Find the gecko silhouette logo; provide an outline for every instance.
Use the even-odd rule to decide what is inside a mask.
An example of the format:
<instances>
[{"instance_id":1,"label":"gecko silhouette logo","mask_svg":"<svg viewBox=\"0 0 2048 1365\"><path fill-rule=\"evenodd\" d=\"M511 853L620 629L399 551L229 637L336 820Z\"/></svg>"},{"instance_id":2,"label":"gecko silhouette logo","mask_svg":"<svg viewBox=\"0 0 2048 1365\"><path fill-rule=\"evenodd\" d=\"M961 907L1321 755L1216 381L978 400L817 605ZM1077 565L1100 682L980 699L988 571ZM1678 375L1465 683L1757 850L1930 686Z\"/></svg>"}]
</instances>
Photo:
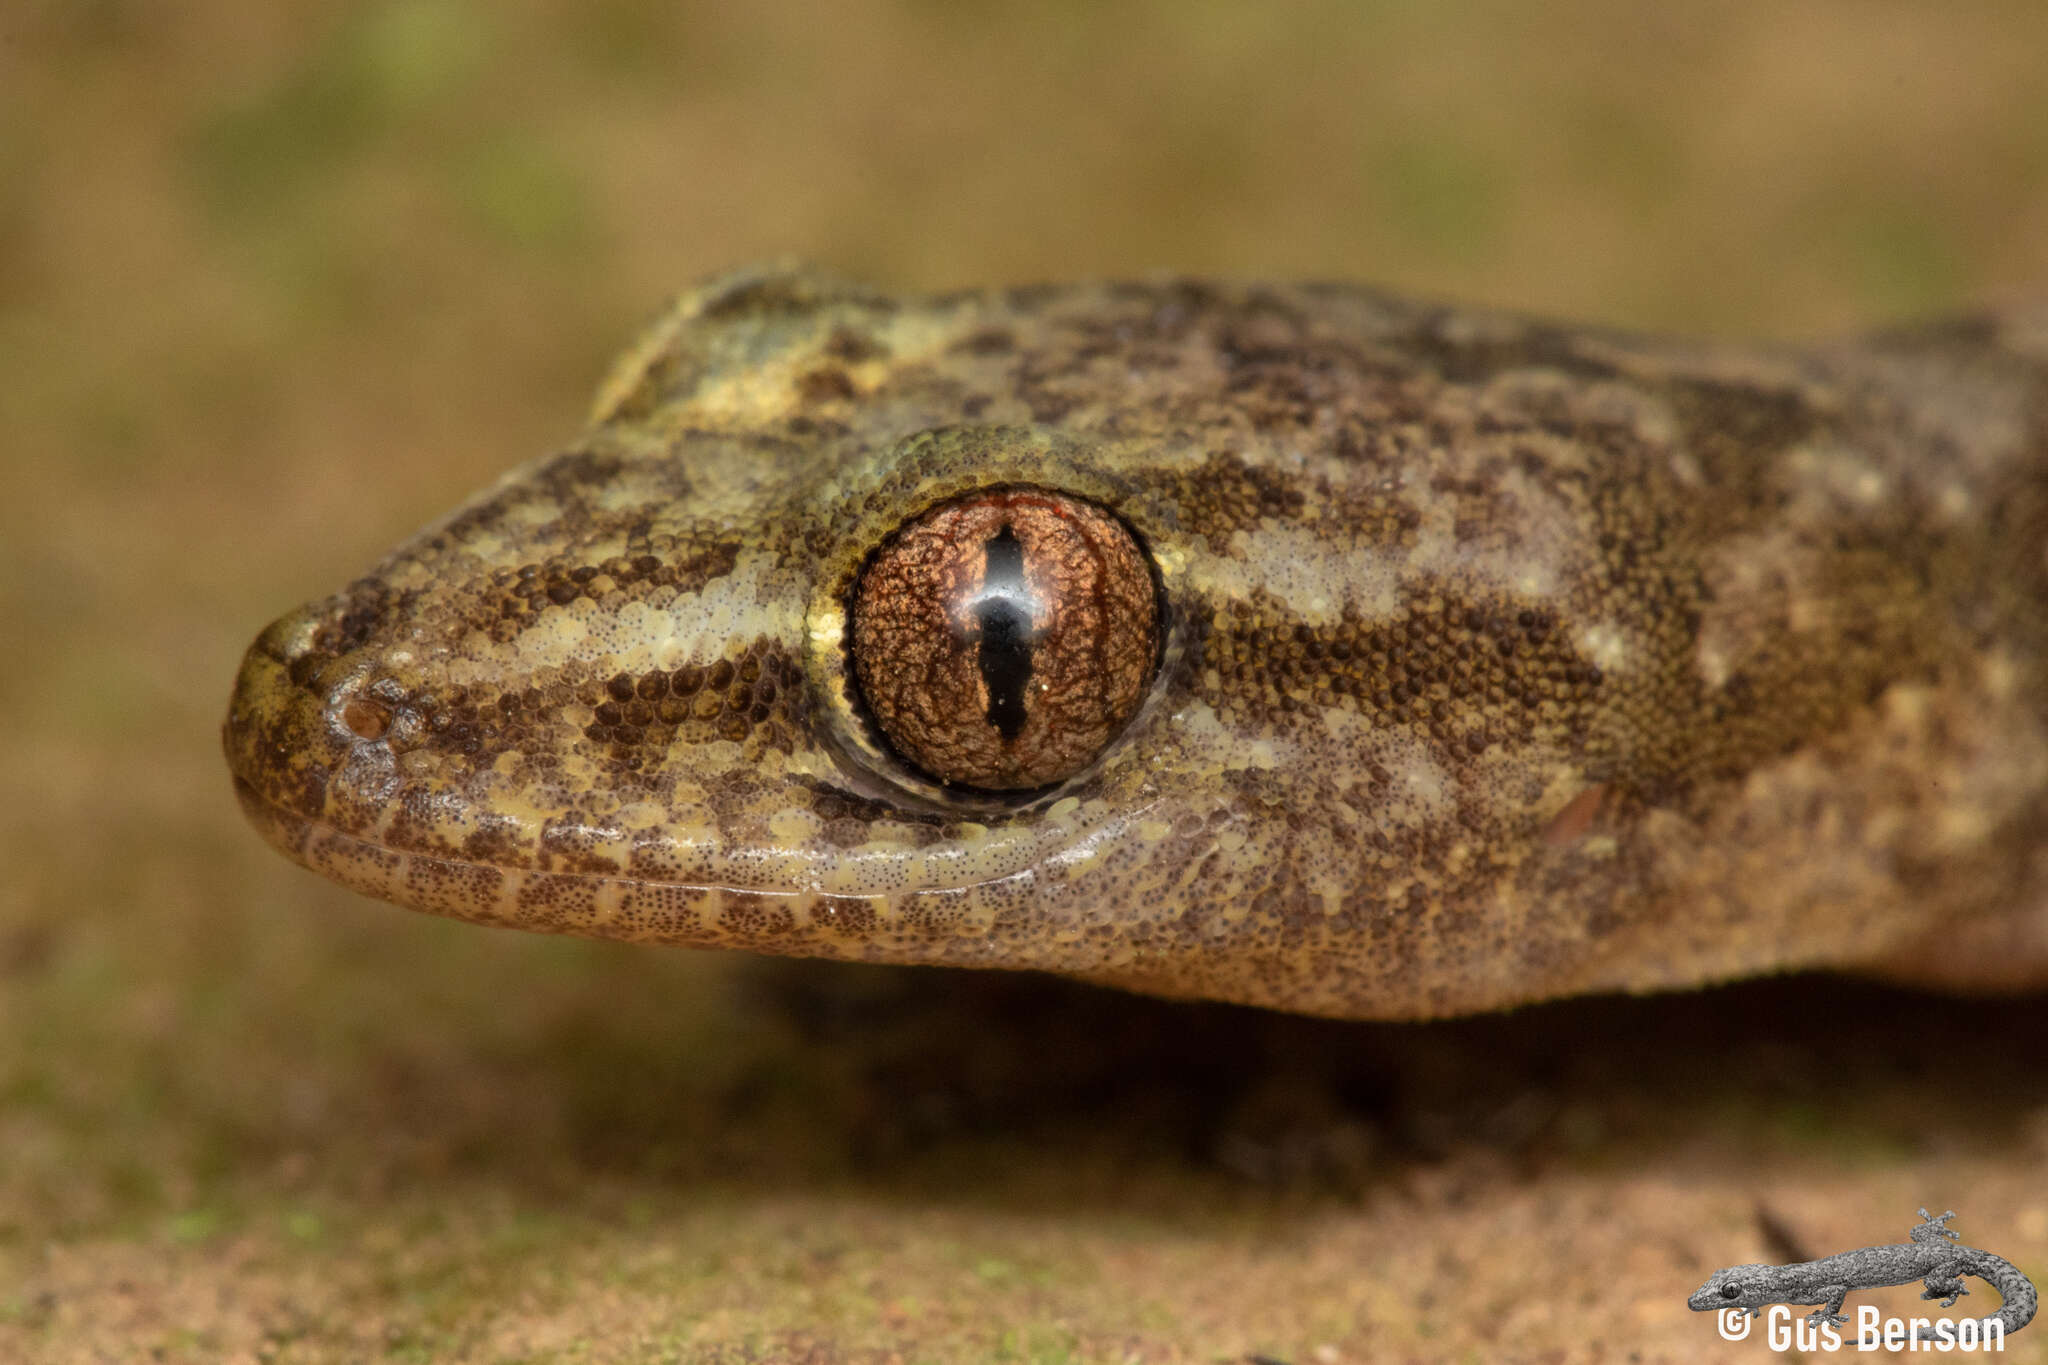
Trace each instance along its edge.
<instances>
[{"instance_id":1,"label":"gecko silhouette logo","mask_svg":"<svg viewBox=\"0 0 2048 1365\"><path fill-rule=\"evenodd\" d=\"M2002 1351L2006 1336L2023 1328L2035 1315L2039 1298L2033 1283L2005 1258L1960 1243L1960 1235L1948 1226L1954 1210L1932 1217L1924 1207L1906 1242L1871 1246L1815 1260L1782 1265L1746 1264L1718 1270L1687 1301L1692 1310L1716 1313L1720 1336L1729 1341L1745 1340L1769 1308L1766 1346L1777 1351L1834 1352L1849 1340L1859 1351L1913 1349L1921 1343L1940 1351ZM1849 1320L1840 1312L1850 1291L1924 1282L1923 1299L1939 1299L1945 1308L1970 1292L1961 1282L1964 1275L1983 1279L1997 1290L2004 1300L1996 1313L1974 1319L1886 1318L1871 1304L1858 1307L1853 1337L1839 1331ZM1789 1305L1816 1307L1796 1322Z\"/></svg>"}]
</instances>

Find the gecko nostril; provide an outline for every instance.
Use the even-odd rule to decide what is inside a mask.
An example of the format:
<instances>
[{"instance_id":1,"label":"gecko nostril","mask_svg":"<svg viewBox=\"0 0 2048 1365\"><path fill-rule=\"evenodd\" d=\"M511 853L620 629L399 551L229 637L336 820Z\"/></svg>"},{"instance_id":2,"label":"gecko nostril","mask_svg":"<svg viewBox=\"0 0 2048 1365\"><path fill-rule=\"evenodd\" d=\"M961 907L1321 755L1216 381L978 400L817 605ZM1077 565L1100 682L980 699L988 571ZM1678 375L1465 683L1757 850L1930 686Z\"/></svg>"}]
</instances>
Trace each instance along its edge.
<instances>
[{"instance_id":1,"label":"gecko nostril","mask_svg":"<svg viewBox=\"0 0 2048 1365\"><path fill-rule=\"evenodd\" d=\"M359 738L372 741L382 739L390 728L392 717L390 709L380 702L370 698L358 696L349 700L341 709L340 717L345 727Z\"/></svg>"}]
</instances>

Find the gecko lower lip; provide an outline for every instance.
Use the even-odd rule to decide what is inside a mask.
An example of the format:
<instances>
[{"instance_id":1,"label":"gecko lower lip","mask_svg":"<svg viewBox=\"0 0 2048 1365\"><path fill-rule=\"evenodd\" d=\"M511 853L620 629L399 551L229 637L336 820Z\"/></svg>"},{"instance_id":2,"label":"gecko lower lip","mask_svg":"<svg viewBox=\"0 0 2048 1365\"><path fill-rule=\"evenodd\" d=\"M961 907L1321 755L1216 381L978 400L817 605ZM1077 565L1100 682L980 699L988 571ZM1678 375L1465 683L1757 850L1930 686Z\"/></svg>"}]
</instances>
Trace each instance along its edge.
<instances>
[{"instance_id":1,"label":"gecko lower lip","mask_svg":"<svg viewBox=\"0 0 2048 1365\"><path fill-rule=\"evenodd\" d=\"M400 849L352 835L269 801L239 774L233 785L246 816L268 843L309 870L367 896L473 922L553 933L704 948L736 948L768 954L861 960L875 958L875 943L898 940L901 955L918 961L945 960L964 966L987 966L985 936L967 932L944 913L920 913L916 895L908 899L908 910L869 898L508 867L439 854ZM947 893L929 893L943 907Z\"/></svg>"},{"instance_id":2,"label":"gecko lower lip","mask_svg":"<svg viewBox=\"0 0 2048 1365\"><path fill-rule=\"evenodd\" d=\"M361 894L384 900L403 900L425 911L486 923L516 924L555 932L713 947L725 939L702 928L700 910L713 909L733 894L763 897L763 893L742 893L724 888L676 885L663 888L675 911L665 917L626 909L627 891L644 883L587 873L553 873L503 867L467 859L403 850L354 836L271 802L238 775L234 787L246 816L268 842L296 862ZM542 911L542 923L532 922L536 910Z\"/></svg>"}]
</instances>

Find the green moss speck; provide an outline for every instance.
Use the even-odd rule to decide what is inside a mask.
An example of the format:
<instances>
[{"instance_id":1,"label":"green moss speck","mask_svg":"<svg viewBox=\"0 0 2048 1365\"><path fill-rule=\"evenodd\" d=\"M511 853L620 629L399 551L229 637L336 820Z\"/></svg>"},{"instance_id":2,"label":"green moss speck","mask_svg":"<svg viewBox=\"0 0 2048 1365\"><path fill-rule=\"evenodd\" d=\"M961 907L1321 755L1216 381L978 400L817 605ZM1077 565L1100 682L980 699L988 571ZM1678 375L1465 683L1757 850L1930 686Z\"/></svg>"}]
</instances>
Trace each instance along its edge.
<instances>
[{"instance_id":1,"label":"green moss speck","mask_svg":"<svg viewBox=\"0 0 2048 1365\"><path fill-rule=\"evenodd\" d=\"M459 197L470 218L487 232L515 246L532 250L572 248L588 240L591 219L590 198L581 178L537 141L513 134L494 140L471 153L458 180Z\"/></svg>"},{"instance_id":2,"label":"green moss speck","mask_svg":"<svg viewBox=\"0 0 2048 1365\"><path fill-rule=\"evenodd\" d=\"M1033 1324L1022 1328L1006 1330L998 1337L992 1359L1002 1362L1022 1362L1026 1365L1062 1365L1077 1358L1078 1339L1071 1331L1042 1324Z\"/></svg>"},{"instance_id":3,"label":"green moss speck","mask_svg":"<svg viewBox=\"0 0 2048 1365\"><path fill-rule=\"evenodd\" d=\"M210 1240L222 1230L225 1220L219 1208L203 1207L186 1211L173 1216L167 1230L172 1241L183 1244L197 1244Z\"/></svg>"},{"instance_id":4,"label":"green moss speck","mask_svg":"<svg viewBox=\"0 0 2048 1365\"><path fill-rule=\"evenodd\" d=\"M337 28L270 88L220 107L197 127L189 142L188 171L209 204L225 217L242 217L288 206L311 184L462 85L481 66L488 44L481 13L449 0L400 0L365 11Z\"/></svg>"},{"instance_id":5,"label":"green moss speck","mask_svg":"<svg viewBox=\"0 0 2048 1365\"><path fill-rule=\"evenodd\" d=\"M1504 217L1506 196L1502 177L1478 153L1444 140L1418 139L1395 144L1382 152L1371 167L1371 180L1387 223L1421 250L1449 259L1469 259L1480 255L1497 240Z\"/></svg>"},{"instance_id":6,"label":"green moss speck","mask_svg":"<svg viewBox=\"0 0 2048 1365\"><path fill-rule=\"evenodd\" d=\"M1947 227L1933 217L1908 211L1897 210L1870 214L1852 225L1846 235L1847 258L1856 271L1861 290L1874 307L1888 313L1903 314L1930 309L1961 292L1964 280L1963 256Z\"/></svg>"}]
</instances>

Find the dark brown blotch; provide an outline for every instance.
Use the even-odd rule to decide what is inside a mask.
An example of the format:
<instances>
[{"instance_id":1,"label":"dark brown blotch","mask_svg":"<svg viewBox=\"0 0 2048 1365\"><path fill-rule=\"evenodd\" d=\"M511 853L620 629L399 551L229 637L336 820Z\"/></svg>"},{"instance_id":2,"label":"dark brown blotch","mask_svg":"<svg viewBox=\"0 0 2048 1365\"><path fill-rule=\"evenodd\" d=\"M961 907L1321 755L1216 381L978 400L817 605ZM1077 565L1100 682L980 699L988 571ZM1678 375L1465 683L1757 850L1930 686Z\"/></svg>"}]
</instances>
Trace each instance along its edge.
<instances>
[{"instance_id":1,"label":"dark brown blotch","mask_svg":"<svg viewBox=\"0 0 2048 1365\"><path fill-rule=\"evenodd\" d=\"M977 356L993 356L1009 354L1016 348L1015 334L1008 327L981 327L955 343L952 348L955 352Z\"/></svg>"},{"instance_id":2,"label":"dark brown blotch","mask_svg":"<svg viewBox=\"0 0 2048 1365\"><path fill-rule=\"evenodd\" d=\"M1543 732L1562 742L1585 727L1598 702L1599 671L1572 653L1548 608L1452 600L1437 609L1419 602L1394 619L1367 622L1348 609L1334 625L1309 625L1261 592L1217 615L1202 642L1202 676L1216 678L1209 699L1222 710L1252 721L1264 719L1290 722L1303 711L1298 694L1325 708L1348 696L1376 725L1418 727L1450 754L1475 756L1506 740L1527 740Z\"/></svg>"},{"instance_id":3,"label":"dark brown blotch","mask_svg":"<svg viewBox=\"0 0 2048 1365\"><path fill-rule=\"evenodd\" d=\"M795 928L794 912L784 898L735 891L727 893L726 903L721 913L721 926L724 931L742 939L751 940L778 937L788 933Z\"/></svg>"},{"instance_id":4,"label":"dark brown blotch","mask_svg":"<svg viewBox=\"0 0 2048 1365\"><path fill-rule=\"evenodd\" d=\"M829 356L848 365L887 359L891 353L890 347L874 335L843 325L834 328L826 340L823 350Z\"/></svg>"},{"instance_id":5,"label":"dark brown blotch","mask_svg":"<svg viewBox=\"0 0 2048 1365\"><path fill-rule=\"evenodd\" d=\"M849 400L856 396L857 390L850 376L842 368L827 366L806 371L796 379L798 399L808 405Z\"/></svg>"}]
</instances>

